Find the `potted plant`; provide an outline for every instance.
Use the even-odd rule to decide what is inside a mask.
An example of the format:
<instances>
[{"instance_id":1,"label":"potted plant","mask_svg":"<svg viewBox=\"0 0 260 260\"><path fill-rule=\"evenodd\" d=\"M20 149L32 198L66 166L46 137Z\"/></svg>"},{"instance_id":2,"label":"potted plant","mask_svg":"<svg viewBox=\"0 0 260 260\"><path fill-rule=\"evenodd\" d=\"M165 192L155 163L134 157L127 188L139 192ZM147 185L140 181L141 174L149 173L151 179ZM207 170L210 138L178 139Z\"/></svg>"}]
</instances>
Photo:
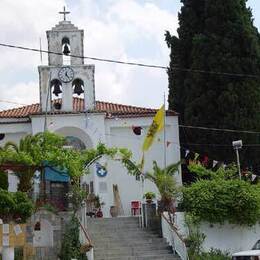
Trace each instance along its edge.
<instances>
[{"instance_id":1,"label":"potted plant","mask_svg":"<svg viewBox=\"0 0 260 260\"><path fill-rule=\"evenodd\" d=\"M156 198L156 194L153 192L146 192L144 195L145 200L146 198L146 203L150 204L151 203L154 201L152 200Z\"/></svg>"}]
</instances>

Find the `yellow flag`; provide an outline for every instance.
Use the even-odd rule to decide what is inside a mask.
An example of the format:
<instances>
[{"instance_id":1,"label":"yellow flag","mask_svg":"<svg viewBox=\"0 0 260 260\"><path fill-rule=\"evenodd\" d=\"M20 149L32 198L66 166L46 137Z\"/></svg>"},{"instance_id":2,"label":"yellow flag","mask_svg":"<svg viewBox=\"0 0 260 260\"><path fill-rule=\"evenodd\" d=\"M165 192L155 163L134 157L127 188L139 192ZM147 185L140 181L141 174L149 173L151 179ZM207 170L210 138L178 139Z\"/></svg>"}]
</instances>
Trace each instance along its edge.
<instances>
[{"instance_id":1,"label":"yellow flag","mask_svg":"<svg viewBox=\"0 0 260 260\"><path fill-rule=\"evenodd\" d=\"M143 145L142 149L143 151L147 151L149 149L153 142L154 138L158 132L162 130L164 126L164 119L165 109L164 104L157 112L150 127L149 128L145 139Z\"/></svg>"}]
</instances>

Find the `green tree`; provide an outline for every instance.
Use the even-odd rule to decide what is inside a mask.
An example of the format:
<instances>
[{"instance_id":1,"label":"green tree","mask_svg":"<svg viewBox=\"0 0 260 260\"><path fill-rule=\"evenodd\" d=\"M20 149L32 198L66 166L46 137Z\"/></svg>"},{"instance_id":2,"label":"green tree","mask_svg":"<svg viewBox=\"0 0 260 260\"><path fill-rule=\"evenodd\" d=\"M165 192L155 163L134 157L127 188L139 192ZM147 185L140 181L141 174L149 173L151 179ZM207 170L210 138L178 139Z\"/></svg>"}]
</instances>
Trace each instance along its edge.
<instances>
[{"instance_id":1,"label":"green tree","mask_svg":"<svg viewBox=\"0 0 260 260\"><path fill-rule=\"evenodd\" d=\"M260 69L260 39L257 29L254 27L251 10L246 7L246 0L181 0L183 6L179 15L179 22L178 37L172 36L167 32L166 37L167 44L171 49L171 60L168 72L169 78L169 107L180 112L180 122L185 125L202 126L210 127L260 131L260 78L253 77L237 76L209 73L190 72L189 69L216 72L259 75ZM181 143L192 150L207 154L214 159L226 161L234 161L235 157L231 145L232 140L240 138L247 144L259 143L259 136L251 134L238 134L187 129L180 132ZM243 149L241 156L243 162L248 165L259 160L259 149L251 148ZM221 146L190 145L195 144L217 144ZM179 70L174 67L188 70Z\"/></svg>"},{"instance_id":2,"label":"green tree","mask_svg":"<svg viewBox=\"0 0 260 260\"><path fill-rule=\"evenodd\" d=\"M153 182L156 186L159 192L161 197L158 209L160 212L167 211L169 214L170 221L171 219L172 221L170 213L174 213L174 203L179 193L179 190L177 186L176 181L174 177L175 173L179 171L180 162L175 164L170 165L164 169L160 168L156 162L157 161L153 161L153 168L152 172L148 172L145 174L145 178Z\"/></svg>"}]
</instances>

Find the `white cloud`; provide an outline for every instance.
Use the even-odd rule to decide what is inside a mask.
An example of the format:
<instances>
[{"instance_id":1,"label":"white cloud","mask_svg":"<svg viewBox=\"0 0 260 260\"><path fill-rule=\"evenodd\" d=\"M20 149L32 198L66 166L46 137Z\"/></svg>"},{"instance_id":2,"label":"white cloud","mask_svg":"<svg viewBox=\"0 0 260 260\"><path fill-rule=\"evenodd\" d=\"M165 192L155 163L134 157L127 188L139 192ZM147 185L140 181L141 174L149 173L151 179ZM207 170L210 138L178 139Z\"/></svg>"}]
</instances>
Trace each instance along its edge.
<instances>
[{"instance_id":1,"label":"white cloud","mask_svg":"<svg viewBox=\"0 0 260 260\"><path fill-rule=\"evenodd\" d=\"M12 87L5 85L1 85L1 90L5 90L1 92L1 100L9 101L10 100L18 104L21 104L18 106L25 105L35 103L37 103L39 99L39 95L38 82L37 82L29 81L31 82L20 83L10 86ZM0 105L2 109L7 109L12 107L15 105L8 103L4 103Z\"/></svg>"},{"instance_id":2,"label":"white cloud","mask_svg":"<svg viewBox=\"0 0 260 260\"><path fill-rule=\"evenodd\" d=\"M167 65L169 52L164 40L165 29L175 33L177 25L176 15L160 8L156 4L157 0L144 3L132 0L110 0L105 2L86 0L75 1L69 8L72 12L69 17L76 26L85 30L85 55L129 61L136 61L146 63ZM87 63L94 63L96 67L96 94L98 99L108 101L124 103L142 106L160 106L162 93L167 90L167 76L165 72L152 69L136 68L127 66L103 63L86 60ZM4 0L1 6L1 11L4 15L0 16L0 25L4 30L0 37L0 42L7 42L39 48L39 37L42 37L43 48L46 49L45 31L56 25L59 17L57 13L63 5L64 0L26 0L22 1L10 0ZM15 78L15 70L28 69L37 74L36 67L40 63L39 54L1 48L2 54L0 65L0 71L3 76L5 71L12 69ZM38 82L24 82L17 77L16 82L11 89L6 88L6 84L0 83L0 96L23 103L35 101L38 97ZM18 94L21 86L32 90L30 96ZM0 102L0 110L4 106Z\"/></svg>"}]
</instances>

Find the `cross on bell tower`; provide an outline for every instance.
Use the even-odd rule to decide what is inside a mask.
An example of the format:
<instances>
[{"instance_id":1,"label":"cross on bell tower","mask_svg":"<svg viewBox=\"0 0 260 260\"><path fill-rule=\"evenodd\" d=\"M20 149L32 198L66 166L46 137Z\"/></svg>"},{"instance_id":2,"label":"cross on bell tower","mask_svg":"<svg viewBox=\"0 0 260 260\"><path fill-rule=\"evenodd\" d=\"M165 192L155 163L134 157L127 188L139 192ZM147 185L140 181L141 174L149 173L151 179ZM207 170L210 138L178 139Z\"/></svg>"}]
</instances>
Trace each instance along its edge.
<instances>
[{"instance_id":1,"label":"cross on bell tower","mask_svg":"<svg viewBox=\"0 0 260 260\"><path fill-rule=\"evenodd\" d=\"M63 17L64 21L66 21L66 14L70 14L70 12L68 11L66 11L65 5L63 8L63 12L59 12L59 14L63 14L64 18Z\"/></svg>"}]
</instances>

